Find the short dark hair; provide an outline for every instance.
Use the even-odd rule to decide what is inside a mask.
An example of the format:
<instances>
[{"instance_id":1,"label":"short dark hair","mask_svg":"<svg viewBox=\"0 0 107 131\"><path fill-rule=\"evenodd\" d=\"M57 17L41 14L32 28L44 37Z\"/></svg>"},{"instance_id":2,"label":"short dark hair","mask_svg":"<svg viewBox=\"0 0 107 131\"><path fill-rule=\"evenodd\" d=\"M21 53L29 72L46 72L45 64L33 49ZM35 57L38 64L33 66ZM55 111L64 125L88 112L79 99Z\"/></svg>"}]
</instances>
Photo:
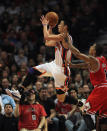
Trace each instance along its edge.
<instances>
[{"instance_id":1,"label":"short dark hair","mask_svg":"<svg viewBox=\"0 0 107 131\"><path fill-rule=\"evenodd\" d=\"M63 90L59 89L57 89L56 92L58 94L65 94L65 92Z\"/></svg>"},{"instance_id":2,"label":"short dark hair","mask_svg":"<svg viewBox=\"0 0 107 131\"><path fill-rule=\"evenodd\" d=\"M70 95L73 89L77 94L78 92L76 88L72 88L68 90L68 92Z\"/></svg>"},{"instance_id":3,"label":"short dark hair","mask_svg":"<svg viewBox=\"0 0 107 131\"><path fill-rule=\"evenodd\" d=\"M67 95L65 99L64 103L72 104L76 105L78 102L78 100L73 96L71 96Z\"/></svg>"},{"instance_id":4,"label":"short dark hair","mask_svg":"<svg viewBox=\"0 0 107 131\"><path fill-rule=\"evenodd\" d=\"M4 109L7 105L10 105L12 108L13 110L13 107L11 103L8 103L4 105Z\"/></svg>"},{"instance_id":5,"label":"short dark hair","mask_svg":"<svg viewBox=\"0 0 107 131\"><path fill-rule=\"evenodd\" d=\"M95 48L96 52L96 55L97 57L102 55L103 53L103 46L100 44L96 44Z\"/></svg>"},{"instance_id":6,"label":"short dark hair","mask_svg":"<svg viewBox=\"0 0 107 131\"><path fill-rule=\"evenodd\" d=\"M26 92L26 96L28 96L32 93L36 95L36 92L34 88L32 88L27 91Z\"/></svg>"}]
</instances>

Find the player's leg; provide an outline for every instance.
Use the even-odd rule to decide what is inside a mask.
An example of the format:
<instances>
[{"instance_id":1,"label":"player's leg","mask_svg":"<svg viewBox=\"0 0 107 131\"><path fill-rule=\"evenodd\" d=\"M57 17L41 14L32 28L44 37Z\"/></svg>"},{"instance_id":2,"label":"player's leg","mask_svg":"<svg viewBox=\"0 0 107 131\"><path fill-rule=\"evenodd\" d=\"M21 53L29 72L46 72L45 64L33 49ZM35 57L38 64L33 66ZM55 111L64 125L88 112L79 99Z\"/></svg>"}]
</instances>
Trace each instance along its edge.
<instances>
[{"instance_id":1,"label":"player's leg","mask_svg":"<svg viewBox=\"0 0 107 131\"><path fill-rule=\"evenodd\" d=\"M67 82L69 78L69 77L66 76L63 72L64 72L62 68L63 67L60 67L56 65L54 65L54 68L52 70L52 74L54 78L55 82L56 94L57 94L57 98L60 102L62 100L63 101L65 99L66 93L68 89L68 82Z\"/></svg>"},{"instance_id":2,"label":"player's leg","mask_svg":"<svg viewBox=\"0 0 107 131\"><path fill-rule=\"evenodd\" d=\"M43 74L48 73L50 72L50 68L49 68L51 64L52 63L47 63L43 64L30 68L26 77L24 80L23 84L21 84L25 87L27 87L30 83L31 85L31 82L35 80L37 76L39 76Z\"/></svg>"},{"instance_id":3,"label":"player's leg","mask_svg":"<svg viewBox=\"0 0 107 131\"><path fill-rule=\"evenodd\" d=\"M32 67L33 68L30 68L26 77L24 80L23 84L21 84L25 87L27 87L30 83L31 85L32 80L33 82L35 78L36 80L36 77L42 74L39 70L37 70Z\"/></svg>"},{"instance_id":4,"label":"player's leg","mask_svg":"<svg viewBox=\"0 0 107 131\"><path fill-rule=\"evenodd\" d=\"M69 77L68 77L60 70L56 70L53 74L53 75L55 82L55 86L56 90L60 89L65 92L69 91L68 90L68 87Z\"/></svg>"}]
</instances>

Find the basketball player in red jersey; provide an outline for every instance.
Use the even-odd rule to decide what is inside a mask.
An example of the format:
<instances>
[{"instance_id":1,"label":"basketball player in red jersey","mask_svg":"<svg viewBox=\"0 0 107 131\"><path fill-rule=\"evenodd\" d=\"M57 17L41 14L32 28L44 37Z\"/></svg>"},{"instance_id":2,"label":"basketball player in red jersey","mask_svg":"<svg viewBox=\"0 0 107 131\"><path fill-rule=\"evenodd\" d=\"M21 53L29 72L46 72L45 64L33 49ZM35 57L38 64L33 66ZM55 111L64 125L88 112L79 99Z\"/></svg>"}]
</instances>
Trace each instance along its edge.
<instances>
[{"instance_id":1,"label":"basketball player in red jersey","mask_svg":"<svg viewBox=\"0 0 107 131\"><path fill-rule=\"evenodd\" d=\"M70 40L68 35L68 44L70 49L75 56L80 59L85 61L85 62L89 64L87 64L90 74L90 80L92 84L94 87L93 91L92 92L89 96L86 102L85 107L86 112L90 114L94 114L98 111L99 111L99 115L102 117L107 117L107 94L106 96L107 92L107 82L106 73L105 71L107 68L105 57L98 57L88 56L82 53L80 53L80 51L72 45L70 44ZM99 53L97 49L98 45L95 46L96 50L96 55L98 56L97 54ZM101 52L101 47L100 50Z\"/></svg>"},{"instance_id":2,"label":"basketball player in red jersey","mask_svg":"<svg viewBox=\"0 0 107 131\"><path fill-rule=\"evenodd\" d=\"M57 89L61 89L66 92L67 87L70 75L70 71L69 67L66 67L65 64L65 60L70 61L71 59L72 54L69 48L68 49L68 44L66 42L65 38L66 36L64 32L65 28L67 29L67 25L64 24L64 20L63 22L62 20L58 26L58 28L59 34L57 35L52 34L52 28L49 28L48 30L48 23L49 23L45 17L43 16L42 15L41 20L43 27L43 32L45 41L45 45L48 46L54 46L55 48L55 60L49 63L42 64L31 68L23 84L24 88L25 87L30 83L34 76L34 75L38 76L37 75L45 76L50 77L48 76L54 77L55 83L56 90ZM67 30L67 36L68 34L71 40L71 45L72 43L72 39Z\"/></svg>"}]
</instances>

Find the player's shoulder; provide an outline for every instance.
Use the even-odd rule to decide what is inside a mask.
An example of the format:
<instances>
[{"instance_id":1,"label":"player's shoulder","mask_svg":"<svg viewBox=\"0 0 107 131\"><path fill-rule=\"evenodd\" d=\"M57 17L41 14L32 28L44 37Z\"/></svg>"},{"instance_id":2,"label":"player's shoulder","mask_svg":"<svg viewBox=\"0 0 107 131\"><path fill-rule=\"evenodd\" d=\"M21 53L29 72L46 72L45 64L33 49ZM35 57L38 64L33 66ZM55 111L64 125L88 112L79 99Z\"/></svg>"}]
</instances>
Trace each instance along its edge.
<instances>
[{"instance_id":1,"label":"player's shoulder","mask_svg":"<svg viewBox=\"0 0 107 131\"><path fill-rule=\"evenodd\" d=\"M88 55L90 64L95 64L100 63L98 58L90 55L89 56Z\"/></svg>"},{"instance_id":2,"label":"player's shoulder","mask_svg":"<svg viewBox=\"0 0 107 131\"><path fill-rule=\"evenodd\" d=\"M103 56L99 57L96 57L96 60L97 58L100 62L104 63L105 61L105 57Z\"/></svg>"}]
</instances>

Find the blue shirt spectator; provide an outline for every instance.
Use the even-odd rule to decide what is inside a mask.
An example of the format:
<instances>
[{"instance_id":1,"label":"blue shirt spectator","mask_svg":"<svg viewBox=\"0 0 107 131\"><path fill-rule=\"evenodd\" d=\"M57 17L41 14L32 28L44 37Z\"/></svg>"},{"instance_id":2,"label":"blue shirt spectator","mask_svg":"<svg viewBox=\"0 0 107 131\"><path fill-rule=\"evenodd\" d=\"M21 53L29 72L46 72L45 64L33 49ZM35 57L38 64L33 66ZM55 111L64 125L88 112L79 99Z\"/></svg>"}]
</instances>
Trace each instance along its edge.
<instances>
[{"instance_id":1,"label":"blue shirt spectator","mask_svg":"<svg viewBox=\"0 0 107 131\"><path fill-rule=\"evenodd\" d=\"M15 102L13 98L5 94L1 94L2 102L2 114L4 114L4 105L10 103L12 105L13 109L14 110L16 106Z\"/></svg>"}]
</instances>

